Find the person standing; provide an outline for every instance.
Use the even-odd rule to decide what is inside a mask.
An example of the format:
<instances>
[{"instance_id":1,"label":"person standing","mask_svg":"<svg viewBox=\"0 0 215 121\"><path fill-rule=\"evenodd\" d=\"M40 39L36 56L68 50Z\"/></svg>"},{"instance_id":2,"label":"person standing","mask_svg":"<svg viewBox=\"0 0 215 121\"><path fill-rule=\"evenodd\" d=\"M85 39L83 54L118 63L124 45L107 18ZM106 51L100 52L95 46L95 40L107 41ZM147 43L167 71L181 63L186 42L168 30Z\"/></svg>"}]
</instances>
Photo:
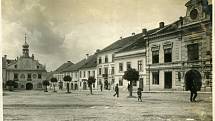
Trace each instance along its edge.
<instances>
[{"instance_id":1,"label":"person standing","mask_svg":"<svg viewBox=\"0 0 215 121\"><path fill-rule=\"evenodd\" d=\"M118 98L119 96L119 91L118 84L116 84L115 89L115 94L113 95L115 98L116 94Z\"/></svg>"},{"instance_id":2,"label":"person standing","mask_svg":"<svg viewBox=\"0 0 215 121\"><path fill-rule=\"evenodd\" d=\"M197 96L197 86L194 80L192 80L192 82L190 86L190 93L191 91L190 100L192 102L196 102L196 100L195 100Z\"/></svg>"},{"instance_id":3,"label":"person standing","mask_svg":"<svg viewBox=\"0 0 215 121\"><path fill-rule=\"evenodd\" d=\"M141 88L138 88L137 94L138 96L138 101L141 101L142 103L142 97L141 99L142 95L141 89L142 90Z\"/></svg>"}]
</instances>

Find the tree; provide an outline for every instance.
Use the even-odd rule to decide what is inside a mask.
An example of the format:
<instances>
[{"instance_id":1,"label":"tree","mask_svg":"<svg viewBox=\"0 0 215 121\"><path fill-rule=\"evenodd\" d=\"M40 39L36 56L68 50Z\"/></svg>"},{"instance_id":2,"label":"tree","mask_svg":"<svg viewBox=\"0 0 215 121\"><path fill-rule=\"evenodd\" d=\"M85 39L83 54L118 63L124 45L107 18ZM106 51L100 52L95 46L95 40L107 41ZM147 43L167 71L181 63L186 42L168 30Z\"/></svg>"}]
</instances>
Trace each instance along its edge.
<instances>
[{"instance_id":1,"label":"tree","mask_svg":"<svg viewBox=\"0 0 215 121\"><path fill-rule=\"evenodd\" d=\"M13 80L9 80L5 83L7 84L5 85L9 87L9 91L13 91L13 89L15 85L15 81Z\"/></svg>"},{"instance_id":2,"label":"tree","mask_svg":"<svg viewBox=\"0 0 215 121\"><path fill-rule=\"evenodd\" d=\"M133 82L140 80L139 79L139 72L134 69L131 68L129 69L128 70L124 72L123 79L128 80L130 82L129 91L130 92L129 96L132 96L133 86Z\"/></svg>"},{"instance_id":3,"label":"tree","mask_svg":"<svg viewBox=\"0 0 215 121\"><path fill-rule=\"evenodd\" d=\"M65 75L63 79L66 83L67 81L67 93L71 93L69 91L69 81L70 83L72 79L68 74L66 77Z\"/></svg>"},{"instance_id":4,"label":"tree","mask_svg":"<svg viewBox=\"0 0 215 121\"><path fill-rule=\"evenodd\" d=\"M95 83L96 80L95 77L91 76L89 77L87 83L88 81L88 85L90 89L90 93L92 94L92 84Z\"/></svg>"},{"instance_id":5,"label":"tree","mask_svg":"<svg viewBox=\"0 0 215 121\"><path fill-rule=\"evenodd\" d=\"M54 91L55 92L56 92L55 87L58 80L56 79L58 78L53 78L55 77L51 78L51 82L53 83Z\"/></svg>"},{"instance_id":6,"label":"tree","mask_svg":"<svg viewBox=\"0 0 215 121\"><path fill-rule=\"evenodd\" d=\"M50 84L48 80L44 80L43 82L43 86L45 86L45 88L44 92L48 92L47 87L47 86L51 85Z\"/></svg>"}]
</instances>

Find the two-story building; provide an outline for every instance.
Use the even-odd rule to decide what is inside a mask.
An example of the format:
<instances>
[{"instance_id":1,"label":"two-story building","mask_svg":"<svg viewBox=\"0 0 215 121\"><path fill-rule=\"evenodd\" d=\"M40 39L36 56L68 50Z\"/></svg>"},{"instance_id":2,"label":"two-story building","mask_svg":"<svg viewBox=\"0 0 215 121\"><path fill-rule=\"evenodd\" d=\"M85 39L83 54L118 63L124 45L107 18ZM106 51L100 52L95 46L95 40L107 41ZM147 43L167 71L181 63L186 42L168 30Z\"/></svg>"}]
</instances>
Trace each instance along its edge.
<instances>
[{"instance_id":1,"label":"two-story building","mask_svg":"<svg viewBox=\"0 0 215 121\"><path fill-rule=\"evenodd\" d=\"M129 83L128 81L123 79L124 71L125 71L130 68L133 68L140 72L139 73L140 76L138 81L137 82L133 82L134 89L139 88L145 89L146 81L146 41L143 39L137 39L139 40L129 46L115 53L114 61L115 65L115 83L119 84L120 87L125 87L122 89L126 90Z\"/></svg>"},{"instance_id":2,"label":"two-story building","mask_svg":"<svg viewBox=\"0 0 215 121\"><path fill-rule=\"evenodd\" d=\"M87 58L84 65L79 69L79 75L80 89L86 90L87 88L88 90L88 85L87 81L90 76L95 78L96 80L96 81L93 85L93 87L92 85L93 89L97 89L97 68L96 70L97 64L97 53L94 53L96 54L89 56L87 53Z\"/></svg>"},{"instance_id":3,"label":"two-story building","mask_svg":"<svg viewBox=\"0 0 215 121\"><path fill-rule=\"evenodd\" d=\"M124 38L121 37L120 40L117 41L103 49L98 52L97 57L97 74L98 84L100 85L102 84L105 90L106 89L110 89L114 86L115 80L115 65L114 60L115 52L116 52L126 47L135 42L138 38L142 36L142 33L138 34L132 33L132 36L131 36Z\"/></svg>"},{"instance_id":4,"label":"two-story building","mask_svg":"<svg viewBox=\"0 0 215 121\"><path fill-rule=\"evenodd\" d=\"M3 85L5 85L6 81L10 80L14 80L16 83L15 87L13 88L30 90L33 89L42 89L42 81L46 79L46 75L47 73L46 69L44 65L40 64L38 60L35 60L33 53L32 56L29 56L29 46L26 41L26 35L25 37L25 42L23 46L23 55L11 61L12 60L7 59L7 56L5 56L1 59L3 59L3 74Z\"/></svg>"}]
</instances>

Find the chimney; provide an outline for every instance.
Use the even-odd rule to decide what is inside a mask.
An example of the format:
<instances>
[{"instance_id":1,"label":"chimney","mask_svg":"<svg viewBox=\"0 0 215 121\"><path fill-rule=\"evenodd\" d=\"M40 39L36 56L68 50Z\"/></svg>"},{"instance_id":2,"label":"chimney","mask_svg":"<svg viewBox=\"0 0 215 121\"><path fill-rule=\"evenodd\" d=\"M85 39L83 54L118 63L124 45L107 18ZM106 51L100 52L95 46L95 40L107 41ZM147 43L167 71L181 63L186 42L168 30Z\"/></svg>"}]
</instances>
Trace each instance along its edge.
<instances>
[{"instance_id":1,"label":"chimney","mask_svg":"<svg viewBox=\"0 0 215 121\"><path fill-rule=\"evenodd\" d=\"M7 55L4 55L4 58L7 59Z\"/></svg>"},{"instance_id":2,"label":"chimney","mask_svg":"<svg viewBox=\"0 0 215 121\"><path fill-rule=\"evenodd\" d=\"M164 28L164 22L160 22L159 24L159 28Z\"/></svg>"},{"instance_id":3,"label":"chimney","mask_svg":"<svg viewBox=\"0 0 215 121\"><path fill-rule=\"evenodd\" d=\"M133 32L132 35L133 36L136 34Z\"/></svg>"},{"instance_id":4,"label":"chimney","mask_svg":"<svg viewBox=\"0 0 215 121\"><path fill-rule=\"evenodd\" d=\"M147 29L145 28L143 29L142 30L143 35L147 35Z\"/></svg>"},{"instance_id":5,"label":"chimney","mask_svg":"<svg viewBox=\"0 0 215 121\"><path fill-rule=\"evenodd\" d=\"M124 38L121 36L120 39L121 40Z\"/></svg>"},{"instance_id":6,"label":"chimney","mask_svg":"<svg viewBox=\"0 0 215 121\"><path fill-rule=\"evenodd\" d=\"M88 59L89 55L90 54L86 54L86 59Z\"/></svg>"},{"instance_id":7,"label":"chimney","mask_svg":"<svg viewBox=\"0 0 215 121\"><path fill-rule=\"evenodd\" d=\"M32 54L32 58L34 61L34 54Z\"/></svg>"}]
</instances>

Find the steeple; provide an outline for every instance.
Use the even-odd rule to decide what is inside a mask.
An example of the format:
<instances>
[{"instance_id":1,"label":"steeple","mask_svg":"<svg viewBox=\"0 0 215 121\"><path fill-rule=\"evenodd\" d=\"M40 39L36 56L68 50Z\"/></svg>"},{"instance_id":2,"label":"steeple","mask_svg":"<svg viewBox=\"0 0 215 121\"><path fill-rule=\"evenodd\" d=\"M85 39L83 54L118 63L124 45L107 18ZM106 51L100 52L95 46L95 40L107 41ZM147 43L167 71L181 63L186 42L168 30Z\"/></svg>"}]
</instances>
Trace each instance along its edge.
<instances>
[{"instance_id":1,"label":"steeple","mask_svg":"<svg viewBox=\"0 0 215 121\"><path fill-rule=\"evenodd\" d=\"M25 33L25 41L23 47L23 57L29 57L29 46L26 41L27 37Z\"/></svg>"}]
</instances>

